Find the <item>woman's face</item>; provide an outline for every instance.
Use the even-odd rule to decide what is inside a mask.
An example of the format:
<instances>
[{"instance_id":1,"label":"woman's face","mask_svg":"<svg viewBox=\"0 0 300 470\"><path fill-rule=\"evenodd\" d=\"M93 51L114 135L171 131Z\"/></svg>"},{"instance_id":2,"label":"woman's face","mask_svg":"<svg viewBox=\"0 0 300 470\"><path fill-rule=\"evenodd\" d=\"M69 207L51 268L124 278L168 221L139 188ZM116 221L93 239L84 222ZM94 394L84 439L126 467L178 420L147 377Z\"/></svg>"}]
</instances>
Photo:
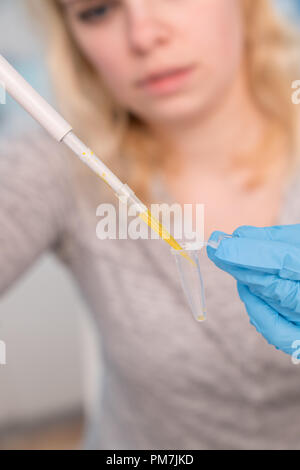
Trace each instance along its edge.
<instances>
[{"instance_id":1,"label":"woman's face","mask_svg":"<svg viewBox=\"0 0 300 470\"><path fill-rule=\"evenodd\" d=\"M241 59L243 51L243 37L241 0L58 0L63 4L65 15L73 35L82 52L96 69L115 98L123 107L149 122L164 123L186 119L195 113L203 115L221 100L241 69ZM144 82L147 77L161 73L165 74L160 80ZM166 72L172 68L174 72L167 77Z\"/></svg>"}]
</instances>

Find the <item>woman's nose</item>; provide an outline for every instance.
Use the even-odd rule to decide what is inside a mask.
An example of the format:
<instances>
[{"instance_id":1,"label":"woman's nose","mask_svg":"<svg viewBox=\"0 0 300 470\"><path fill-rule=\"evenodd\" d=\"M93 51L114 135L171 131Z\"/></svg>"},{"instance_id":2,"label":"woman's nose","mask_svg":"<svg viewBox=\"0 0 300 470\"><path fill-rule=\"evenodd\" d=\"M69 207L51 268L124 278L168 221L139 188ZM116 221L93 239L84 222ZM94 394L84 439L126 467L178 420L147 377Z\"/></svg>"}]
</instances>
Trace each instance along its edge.
<instances>
[{"instance_id":1,"label":"woman's nose","mask_svg":"<svg viewBox=\"0 0 300 470\"><path fill-rule=\"evenodd\" d=\"M128 21L128 34L130 46L131 48L140 53L147 53L154 47L159 44L162 44L169 40L170 33L169 28L159 16L158 12L154 12L152 8L140 8L139 11L134 12L130 17Z\"/></svg>"}]
</instances>

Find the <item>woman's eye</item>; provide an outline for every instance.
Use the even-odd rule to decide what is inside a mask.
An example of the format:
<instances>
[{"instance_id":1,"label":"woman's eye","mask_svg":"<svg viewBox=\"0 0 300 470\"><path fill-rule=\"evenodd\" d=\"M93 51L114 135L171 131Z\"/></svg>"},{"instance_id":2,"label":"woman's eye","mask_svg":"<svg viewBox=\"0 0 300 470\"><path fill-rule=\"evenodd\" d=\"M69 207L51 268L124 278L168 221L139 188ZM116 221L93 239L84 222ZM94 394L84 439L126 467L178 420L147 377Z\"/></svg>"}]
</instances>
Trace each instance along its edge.
<instances>
[{"instance_id":1,"label":"woman's eye","mask_svg":"<svg viewBox=\"0 0 300 470\"><path fill-rule=\"evenodd\" d=\"M101 4L103 5L96 6L89 9L87 9L77 14L78 19L83 22L89 22L96 21L101 18L107 15L109 11L112 7L112 4Z\"/></svg>"}]
</instances>

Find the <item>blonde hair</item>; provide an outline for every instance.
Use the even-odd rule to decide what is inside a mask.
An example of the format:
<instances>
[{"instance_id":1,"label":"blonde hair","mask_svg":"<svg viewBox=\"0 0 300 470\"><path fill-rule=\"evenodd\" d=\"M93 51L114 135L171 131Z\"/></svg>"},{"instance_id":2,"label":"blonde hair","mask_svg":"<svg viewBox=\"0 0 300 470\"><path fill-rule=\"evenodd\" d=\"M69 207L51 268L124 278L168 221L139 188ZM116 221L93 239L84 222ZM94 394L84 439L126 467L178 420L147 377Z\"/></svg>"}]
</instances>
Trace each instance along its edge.
<instances>
[{"instance_id":1,"label":"blonde hair","mask_svg":"<svg viewBox=\"0 0 300 470\"><path fill-rule=\"evenodd\" d=\"M36 12L48 32L47 41L47 55L58 103L63 114L71 123L76 133L105 161L117 170L118 176L123 176L140 197L148 198L148 186L152 173L161 166L163 152L149 134L146 125L138 118L120 107L114 100L99 76L80 51L70 33L60 8L56 0L29 0ZM297 137L298 112L291 99L291 82L297 78L299 58L298 53L299 40L294 31L279 19L270 0L240 0L243 2L245 25L245 49L250 89L257 104L270 118L270 122L275 123L261 144L249 154L248 162L253 169L253 177L248 182L248 186L259 184L264 178L272 161L272 151L267 151L272 145L273 137L281 132L287 139L292 168L300 153L300 147ZM238 156L231 161L233 165L245 164L245 159ZM80 163L80 172L85 172L85 166Z\"/></svg>"}]
</instances>

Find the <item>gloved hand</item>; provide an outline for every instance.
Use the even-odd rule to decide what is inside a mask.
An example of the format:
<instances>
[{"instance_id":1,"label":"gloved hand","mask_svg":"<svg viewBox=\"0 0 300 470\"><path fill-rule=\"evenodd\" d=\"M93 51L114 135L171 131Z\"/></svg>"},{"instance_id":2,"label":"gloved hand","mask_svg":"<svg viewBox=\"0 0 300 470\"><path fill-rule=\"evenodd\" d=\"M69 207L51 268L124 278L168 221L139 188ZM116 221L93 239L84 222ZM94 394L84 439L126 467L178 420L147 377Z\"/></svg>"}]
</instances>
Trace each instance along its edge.
<instances>
[{"instance_id":1,"label":"gloved hand","mask_svg":"<svg viewBox=\"0 0 300 470\"><path fill-rule=\"evenodd\" d=\"M295 354L296 342L293 346L294 341L300 341L300 224L259 228L251 226L243 226L234 231L231 238L226 238L221 241L217 249L207 246L207 255L218 267L232 275L237 281L237 287L240 298L244 303L251 322L269 343L288 354ZM218 241L221 235L228 235L221 232L213 232L209 241Z\"/></svg>"}]
</instances>

